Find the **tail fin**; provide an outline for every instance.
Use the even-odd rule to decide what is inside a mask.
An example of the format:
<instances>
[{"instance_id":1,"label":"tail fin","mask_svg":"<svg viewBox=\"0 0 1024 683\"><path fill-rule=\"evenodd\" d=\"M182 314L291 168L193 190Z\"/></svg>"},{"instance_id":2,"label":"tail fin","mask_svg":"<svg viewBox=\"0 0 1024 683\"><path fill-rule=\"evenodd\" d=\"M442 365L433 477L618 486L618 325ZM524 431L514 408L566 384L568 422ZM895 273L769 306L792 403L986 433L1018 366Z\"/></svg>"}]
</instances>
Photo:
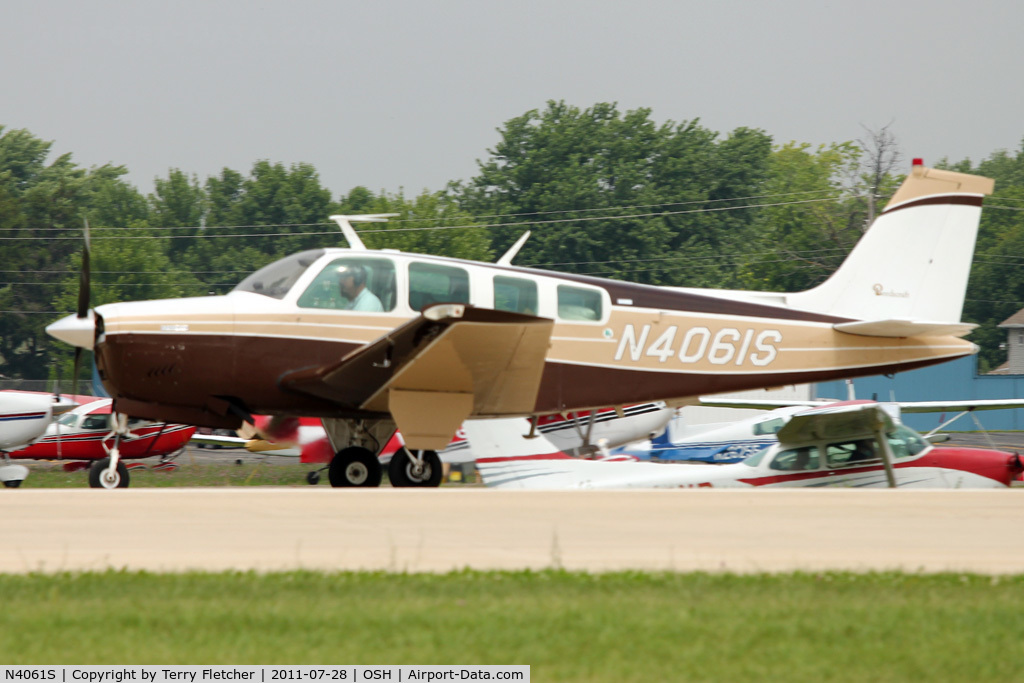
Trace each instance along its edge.
<instances>
[{"instance_id":1,"label":"tail fin","mask_svg":"<svg viewBox=\"0 0 1024 683\"><path fill-rule=\"evenodd\" d=\"M993 191L994 181L984 177L927 168L916 159L912 172L842 265L827 281L808 291L787 295L787 301L793 308L824 313L873 323L852 326L846 331L884 336L909 336L908 332L922 333L928 325L939 326L959 323L980 219L982 198Z\"/></svg>"}]
</instances>

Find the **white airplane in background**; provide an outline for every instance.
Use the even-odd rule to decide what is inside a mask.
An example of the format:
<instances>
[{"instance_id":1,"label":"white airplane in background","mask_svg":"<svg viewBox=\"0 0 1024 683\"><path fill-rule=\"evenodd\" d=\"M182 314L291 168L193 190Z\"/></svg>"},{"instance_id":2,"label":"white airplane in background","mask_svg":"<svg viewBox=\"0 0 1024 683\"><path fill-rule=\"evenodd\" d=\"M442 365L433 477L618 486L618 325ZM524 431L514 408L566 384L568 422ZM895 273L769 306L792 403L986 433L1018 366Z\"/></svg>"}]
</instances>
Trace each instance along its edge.
<instances>
[{"instance_id":1,"label":"white airplane in background","mask_svg":"<svg viewBox=\"0 0 1024 683\"><path fill-rule=\"evenodd\" d=\"M719 397L701 397L699 406L764 410L764 414L728 422L687 425L680 416L671 420L663 433L649 440L615 449L615 453L634 456L638 459L677 462L735 463L777 442L776 434L793 416L810 408L837 404L837 399L804 400L734 399ZM1024 408L1024 399L985 399L981 400L909 402L893 401L880 403L898 423L903 413L940 413L960 412L928 433L929 438L965 415L971 415L977 422L976 411ZM855 400L851 391L849 400Z\"/></svg>"},{"instance_id":2,"label":"white airplane in background","mask_svg":"<svg viewBox=\"0 0 1024 683\"><path fill-rule=\"evenodd\" d=\"M17 488L28 475L28 468L11 463L8 454L31 444L44 435L54 416L75 408L78 404L69 397L46 393L11 391L0 391L0 452L3 458L3 464L0 468L0 481L6 487Z\"/></svg>"},{"instance_id":3,"label":"white airplane in background","mask_svg":"<svg viewBox=\"0 0 1024 683\"><path fill-rule=\"evenodd\" d=\"M494 264L366 248L349 222L383 217L335 217L352 248L311 250L284 258L248 276L229 295L89 306L88 248L84 254L78 312L48 326L48 333L77 347L94 349L99 374L120 415L235 430L255 414L322 417L332 447L329 479L334 486L375 486L383 476L378 455L397 426L418 471L444 447L464 420L524 416L536 422L545 415L657 401L681 406L702 395L908 370L973 354L978 348L961 337L975 327L960 320L984 195L993 192L992 179L926 167L916 159L910 174L838 270L822 284L803 293L751 292L661 287L511 266L511 260L522 240ZM107 476L115 480L119 453L115 443Z\"/></svg>"},{"instance_id":4,"label":"white airplane in background","mask_svg":"<svg viewBox=\"0 0 1024 683\"><path fill-rule=\"evenodd\" d=\"M522 439L522 425L509 420L475 421L466 424L467 435L478 452L487 451L489 455L476 461L486 487L505 489L548 490L575 489L811 487L1005 488L1024 471L1019 455L996 450L934 446L911 429L897 423L881 405L872 401L854 401L803 410L793 415L778 433L778 442L739 463L722 465L699 464L677 465L649 462L597 462L571 458L541 439Z\"/></svg>"}]
</instances>

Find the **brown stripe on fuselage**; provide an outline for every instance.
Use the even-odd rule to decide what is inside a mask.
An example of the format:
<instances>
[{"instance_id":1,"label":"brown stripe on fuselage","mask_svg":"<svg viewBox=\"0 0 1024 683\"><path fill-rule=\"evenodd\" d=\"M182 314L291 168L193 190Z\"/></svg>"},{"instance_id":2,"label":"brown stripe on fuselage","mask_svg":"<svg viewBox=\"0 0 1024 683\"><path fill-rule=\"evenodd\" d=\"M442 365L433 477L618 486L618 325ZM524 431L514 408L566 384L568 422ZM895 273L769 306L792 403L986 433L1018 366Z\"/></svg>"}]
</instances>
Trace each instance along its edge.
<instances>
[{"instance_id":1,"label":"brown stripe on fuselage","mask_svg":"<svg viewBox=\"0 0 1024 683\"><path fill-rule=\"evenodd\" d=\"M628 370L557 363L547 363L543 377L536 409L539 414L630 403L647 402L660 399L669 400L680 396L680 375L637 372ZM703 373L685 376L685 395L691 397L769 387L777 387L907 371L948 361L949 357L896 363L883 367L874 366L866 368L828 369L813 372L785 373L770 376L730 375Z\"/></svg>"},{"instance_id":2,"label":"brown stripe on fuselage","mask_svg":"<svg viewBox=\"0 0 1024 683\"><path fill-rule=\"evenodd\" d=\"M931 205L962 205L980 207L983 205L983 197L970 195L952 195L948 196L931 196L909 201L905 203L886 209L881 213L885 214L916 207Z\"/></svg>"},{"instance_id":3,"label":"brown stripe on fuselage","mask_svg":"<svg viewBox=\"0 0 1024 683\"><path fill-rule=\"evenodd\" d=\"M333 364L361 345L347 342L238 335L138 334L109 335L98 348L97 361L111 395L149 404L165 404L209 409L212 397L244 397L246 408L257 413L299 414L314 417L358 416L358 411L304 394L281 389L277 380L286 373ZM907 370L940 362L961 355L950 349L947 356L908 360L906 356L893 362L863 368L829 367L816 371L757 371L729 374L695 368L669 373L638 369L587 366L555 361L547 361L536 401L535 412L546 413L673 398Z\"/></svg>"}]
</instances>

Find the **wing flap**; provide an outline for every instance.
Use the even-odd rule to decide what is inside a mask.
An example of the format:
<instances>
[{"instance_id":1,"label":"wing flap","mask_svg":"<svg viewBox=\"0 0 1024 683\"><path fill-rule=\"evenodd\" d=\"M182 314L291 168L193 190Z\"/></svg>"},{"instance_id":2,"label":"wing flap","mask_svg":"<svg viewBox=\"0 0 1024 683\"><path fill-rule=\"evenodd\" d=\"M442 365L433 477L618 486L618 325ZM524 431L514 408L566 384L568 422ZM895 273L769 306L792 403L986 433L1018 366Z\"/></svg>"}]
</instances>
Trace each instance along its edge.
<instances>
[{"instance_id":1,"label":"wing flap","mask_svg":"<svg viewBox=\"0 0 1024 683\"><path fill-rule=\"evenodd\" d=\"M440 305L423 310L424 314L350 354L335 365L289 373L280 379L282 387L327 399L350 409L392 414L408 445L413 448L444 448L461 422L471 415L520 415L533 411L553 327L552 320L510 312ZM423 421L421 415L429 415L436 428ZM440 432L447 432L441 444Z\"/></svg>"}]
</instances>

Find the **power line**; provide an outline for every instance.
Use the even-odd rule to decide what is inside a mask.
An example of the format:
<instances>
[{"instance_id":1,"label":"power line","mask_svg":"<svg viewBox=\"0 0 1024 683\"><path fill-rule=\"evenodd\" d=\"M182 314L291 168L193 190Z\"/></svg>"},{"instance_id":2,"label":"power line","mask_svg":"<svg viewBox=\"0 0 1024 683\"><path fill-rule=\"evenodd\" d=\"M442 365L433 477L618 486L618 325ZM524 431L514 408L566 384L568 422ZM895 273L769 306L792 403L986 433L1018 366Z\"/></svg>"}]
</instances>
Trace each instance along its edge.
<instances>
[{"instance_id":1,"label":"power line","mask_svg":"<svg viewBox=\"0 0 1024 683\"><path fill-rule=\"evenodd\" d=\"M831 202L843 198L838 196L760 204L723 207L708 207L696 209L601 216L554 219L514 222L472 224L464 225L374 229L356 231L362 235L367 234L499 228L514 228L588 222L716 213L752 209ZM341 235L337 230L323 231L179 235L105 236L97 233L102 228L93 228L91 240L168 239L202 239L280 237L299 237L329 235ZM23 237L0 237L0 241L80 241L82 236L57 236L49 237L27 236ZM268 226L237 226L246 228L259 227L282 228L291 224ZM293 224L298 228L324 224ZM411 219L420 222L427 219ZM108 228L108 230L120 230L124 229Z\"/></svg>"}]
</instances>

